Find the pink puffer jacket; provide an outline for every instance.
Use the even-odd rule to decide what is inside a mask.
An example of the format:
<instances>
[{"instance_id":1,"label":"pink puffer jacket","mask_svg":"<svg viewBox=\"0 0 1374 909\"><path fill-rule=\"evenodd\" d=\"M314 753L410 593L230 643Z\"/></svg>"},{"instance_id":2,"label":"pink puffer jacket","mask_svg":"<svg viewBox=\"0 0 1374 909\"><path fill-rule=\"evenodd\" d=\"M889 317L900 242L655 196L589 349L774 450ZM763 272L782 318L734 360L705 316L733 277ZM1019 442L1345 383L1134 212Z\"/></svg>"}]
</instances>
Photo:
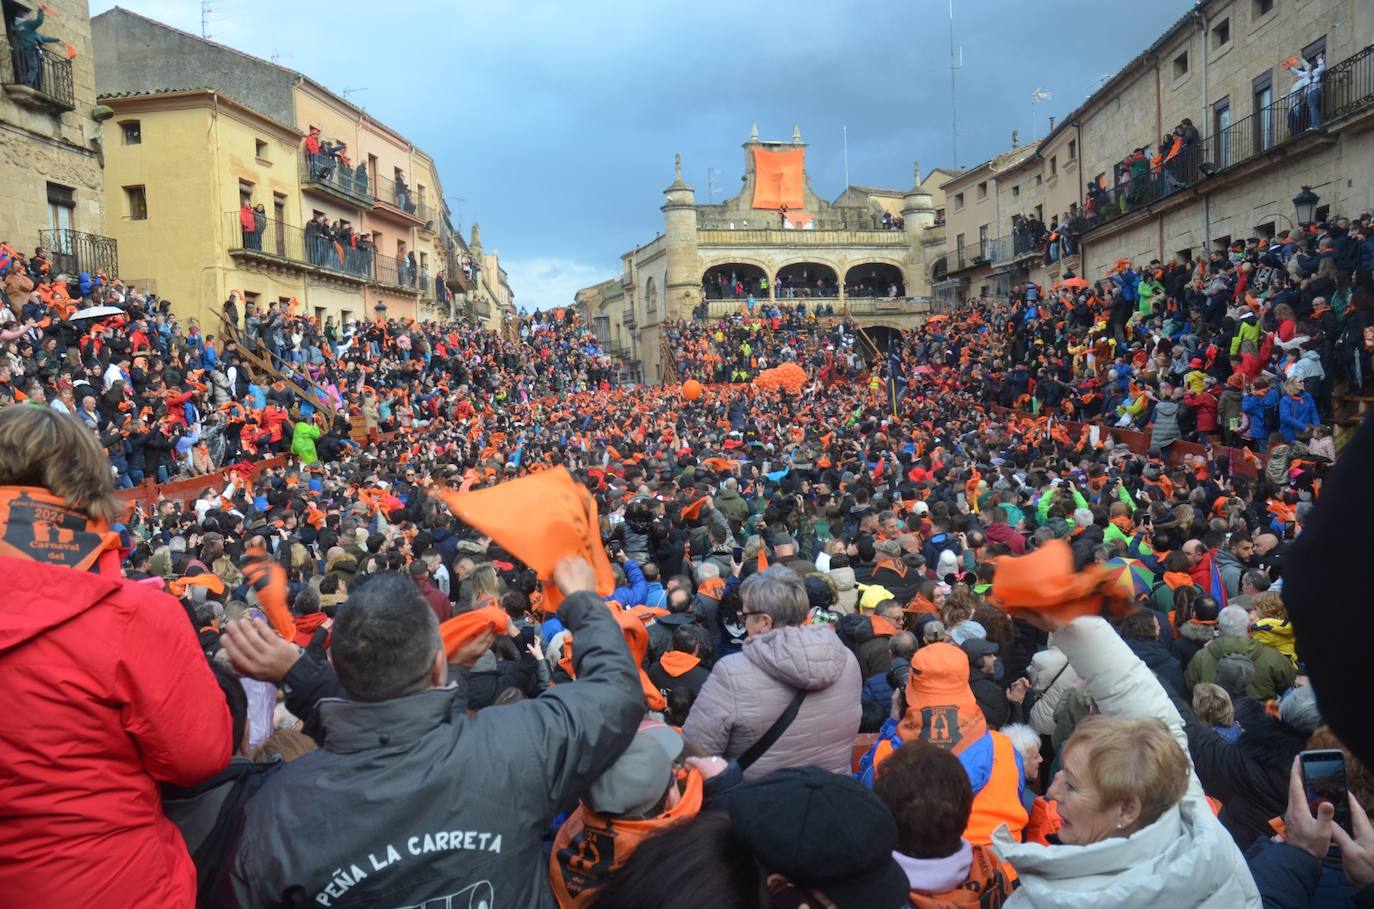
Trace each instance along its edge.
<instances>
[{"instance_id":1,"label":"pink puffer jacket","mask_svg":"<svg viewBox=\"0 0 1374 909\"><path fill-rule=\"evenodd\" d=\"M849 773L852 743L860 725L862 679L857 659L828 626L780 627L747 640L741 653L724 657L714 667L691 710L683 729L684 736L710 753L736 759L764 735L802 687L809 692L792 724L777 742L744 775L752 781L783 767L813 765L837 773Z\"/></svg>"}]
</instances>

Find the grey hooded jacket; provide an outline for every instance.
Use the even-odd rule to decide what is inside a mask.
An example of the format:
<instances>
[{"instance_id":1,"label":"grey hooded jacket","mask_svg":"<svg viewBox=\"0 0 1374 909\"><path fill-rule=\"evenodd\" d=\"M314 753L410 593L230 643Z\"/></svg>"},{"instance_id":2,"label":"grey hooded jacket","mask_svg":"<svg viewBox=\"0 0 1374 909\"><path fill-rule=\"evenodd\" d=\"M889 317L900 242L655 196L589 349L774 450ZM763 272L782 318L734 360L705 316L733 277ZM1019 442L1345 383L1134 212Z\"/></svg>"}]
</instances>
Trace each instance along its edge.
<instances>
[{"instance_id":1,"label":"grey hooded jacket","mask_svg":"<svg viewBox=\"0 0 1374 909\"><path fill-rule=\"evenodd\" d=\"M557 813L570 807L629 744L645 711L642 689L619 626L598 596L582 592L563 601L557 617L574 633L576 679L532 700L483 710L470 720L454 685L372 704L330 698L319 704L325 732L325 747L285 766L248 804L239 836L231 850L223 904L234 906L404 907L433 906L467 909L469 905L554 907L540 836Z\"/></svg>"},{"instance_id":2,"label":"grey hooded jacket","mask_svg":"<svg viewBox=\"0 0 1374 909\"><path fill-rule=\"evenodd\" d=\"M800 688L809 692L791 726L745 774L746 780L755 780L779 768L812 765L837 773L849 773L853 741L860 724L862 679L857 659L828 626L795 626L778 628L747 639L740 653L727 656L717 662L694 704L682 731L687 738L710 753L736 759L758 741L787 707Z\"/></svg>"}]
</instances>

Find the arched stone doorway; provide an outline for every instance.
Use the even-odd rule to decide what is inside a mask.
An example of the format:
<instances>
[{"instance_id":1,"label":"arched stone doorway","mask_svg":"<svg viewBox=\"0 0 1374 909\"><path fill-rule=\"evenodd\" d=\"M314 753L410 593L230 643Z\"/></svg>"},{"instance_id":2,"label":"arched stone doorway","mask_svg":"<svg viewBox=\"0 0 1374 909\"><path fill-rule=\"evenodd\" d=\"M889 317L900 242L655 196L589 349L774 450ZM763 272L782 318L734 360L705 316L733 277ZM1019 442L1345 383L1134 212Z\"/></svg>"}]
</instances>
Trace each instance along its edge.
<instances>
[{"instance_id":1,"label":"arched stone doorway","mask_svg":"<svg viewBox=\"0 0 1374 909\"><path fill-rule=\"evenodd\" d=\"M864 333L877 351L883 354L888 352L890 344L901 343L902 332L896 328L884 325L870 325L863 328ZM873 354L872 349L866 349L866 353Z\"/></svg>"},{"instance_id":2,"label":"arched stone doorway","mask_svg":"<svg viewBox=\"0 0 1374 909\"><path fill-rule=\"evenodd\" d=\"M845 292L847 298L900 298L906 295L904 276L900 268L889 263L863 263L847 269L845 280Z\"/></svg>"},{"instance_id":3,"label":"arched stone doorway","mask_svg":"<svg viewBox=\"0 0 1374 909\"><path fill-rule=\"evenodd\" d=\"M757 299L768 299L770 286L766 272L759 266L747 263L731 262L712 266L703 273L702 283L704 296L707 300L744 299L752 293Z\"/></svg>"},{"instance_id":4,"label":"arched stone doorway","mask_svg":"<svg viewBox=\"0 0 1374 909\"><path fill-rule=\"evenodd\" d=\"M839 299L838 275L835 269L828 265L814 262L801 262L787 265L778 270L775 280L775 297L780 300L793 299Z\"/></svg>"}]
</instances>

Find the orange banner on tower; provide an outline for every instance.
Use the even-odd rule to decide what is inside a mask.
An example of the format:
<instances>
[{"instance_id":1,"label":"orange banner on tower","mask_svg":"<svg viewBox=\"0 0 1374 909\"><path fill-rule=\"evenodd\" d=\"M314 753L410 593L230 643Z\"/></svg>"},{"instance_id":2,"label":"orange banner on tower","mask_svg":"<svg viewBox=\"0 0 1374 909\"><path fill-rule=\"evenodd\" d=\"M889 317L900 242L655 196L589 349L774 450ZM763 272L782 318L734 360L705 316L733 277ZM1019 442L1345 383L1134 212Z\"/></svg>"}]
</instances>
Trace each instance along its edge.
<instances>
[{"instance_id":1,"label":"orange banner on tower","mask_svg":"<svg viewBox=\"0 0 1374 909\"><path fill-rule=\"evenodd\" d=\"M802 208L804 204L804 148L784 151L771 151L760 148L754 148L755 184L753 208L775 211L785 204L788 208Z\"/></svg>"}]
</instances>

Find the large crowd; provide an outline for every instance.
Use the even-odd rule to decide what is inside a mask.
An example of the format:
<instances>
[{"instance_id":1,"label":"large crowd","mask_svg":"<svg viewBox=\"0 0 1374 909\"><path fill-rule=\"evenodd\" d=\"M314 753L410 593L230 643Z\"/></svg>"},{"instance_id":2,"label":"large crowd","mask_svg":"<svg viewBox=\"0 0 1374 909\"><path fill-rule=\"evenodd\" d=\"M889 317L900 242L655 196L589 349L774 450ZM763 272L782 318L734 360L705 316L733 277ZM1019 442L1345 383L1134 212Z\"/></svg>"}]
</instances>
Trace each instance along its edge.
<instances>
[{"instance_id":1,"label":"large crowd","mask_svg":"<svg viewBox=\"0 0 1374 909\"><path fill-rule=\"evenodd\" d=\"M1374 899L1365 654L1373 623L1360 609L1374 426L1335 446L1335 400L1364 390L1374 330L1374 244L1368 215L1247 242L1199 261L1119 262L1108 277L958 304L880 345L852 321L790 300L664 325L677 384L630 388L574 309L533 313L502 334L460 322L319 322L292 306L229 298L215 327L180 320L175 305L100 275L54 275L47 255L0 247L5 296L0 312L0 675L8 704L0 723L0 897L6 906L693 906L1369 906ZM192 497L120 498L118 487L210 476Z\"/></svg>"}]
</instances>

